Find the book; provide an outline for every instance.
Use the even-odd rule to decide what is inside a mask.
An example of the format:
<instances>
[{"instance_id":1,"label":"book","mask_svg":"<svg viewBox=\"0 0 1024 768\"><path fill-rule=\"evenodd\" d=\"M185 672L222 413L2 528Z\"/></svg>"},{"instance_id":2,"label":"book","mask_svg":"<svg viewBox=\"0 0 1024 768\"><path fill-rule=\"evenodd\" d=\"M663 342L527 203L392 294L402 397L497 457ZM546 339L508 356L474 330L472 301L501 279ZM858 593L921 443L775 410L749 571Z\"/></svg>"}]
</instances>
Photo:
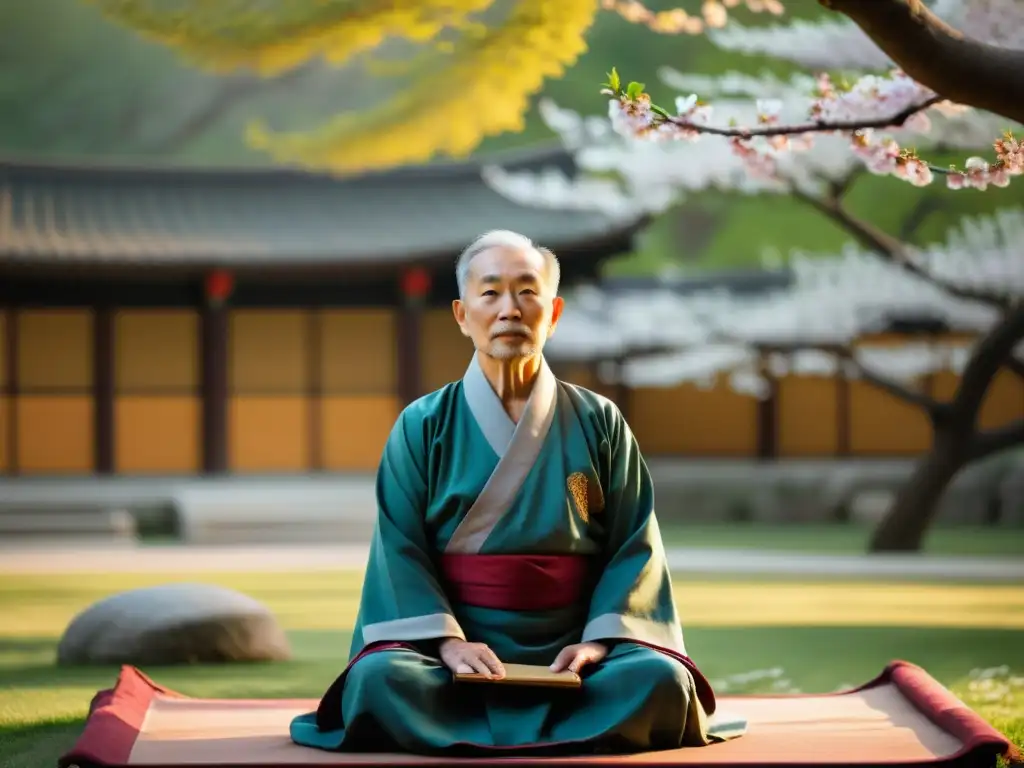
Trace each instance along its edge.
<instances>
[{"instance_id":1,"label":"book","mask_svg":"<svg viewBox=\"0 0 1024 768\"><path fill-rule=\"evenodd\" d=\"M552 672L547 666L522 664L504 664L505 672L505 677L501 679L491 679L479 673L455 673L454 677L457 682L496 684L545 687L578 688L583 684L579 675L570 671Z\"/></svg>"}]
</instances>

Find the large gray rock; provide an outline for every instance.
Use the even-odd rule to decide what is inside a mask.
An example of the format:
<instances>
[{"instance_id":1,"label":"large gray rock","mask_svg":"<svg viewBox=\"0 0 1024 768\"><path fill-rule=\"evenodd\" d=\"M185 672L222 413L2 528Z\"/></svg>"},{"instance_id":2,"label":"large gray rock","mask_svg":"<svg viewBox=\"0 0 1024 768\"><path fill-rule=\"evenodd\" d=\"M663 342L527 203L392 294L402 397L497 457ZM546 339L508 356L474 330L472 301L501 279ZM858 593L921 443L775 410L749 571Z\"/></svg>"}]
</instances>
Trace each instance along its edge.
<instances>
[{"instance_id":1,"label":"large gray rock","mask_svg":"<svg viewBox=\"0 0 1024 768\"><path fill-rule=\"evenodd\" d=\"M219 586L184 583L137 589L117 594L97 602L79 614L71 621L58 645L57 662L63 665L110 664L152 665L286 660L291 654L287 637L270 611L251 597Z\"/></svg>"}]
</instances>

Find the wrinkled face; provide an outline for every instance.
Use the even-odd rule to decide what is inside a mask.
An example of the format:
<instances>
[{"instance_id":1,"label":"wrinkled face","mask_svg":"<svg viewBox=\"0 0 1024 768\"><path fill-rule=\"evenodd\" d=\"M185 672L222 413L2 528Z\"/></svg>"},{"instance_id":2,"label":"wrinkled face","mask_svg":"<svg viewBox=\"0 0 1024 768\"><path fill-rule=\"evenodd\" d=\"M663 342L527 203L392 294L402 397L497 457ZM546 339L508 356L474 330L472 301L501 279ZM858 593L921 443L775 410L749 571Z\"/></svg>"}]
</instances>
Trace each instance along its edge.
<instances>
[{"instance_id":1,"label":"wrinkled face","mask_svg":"<svg viewBox=\"0 0 1024 768\"><path fill-rule=\"evenodd\" d=\"M563 300L553 294L548 282L547 265L543 256L535 251L498 247L479 253L470 261L464 299L453 302L453 310L464 335L471 338L476 349L496 360L513 360L538 356L554 329L563 308Z\"/></svg>"}]
</instances>

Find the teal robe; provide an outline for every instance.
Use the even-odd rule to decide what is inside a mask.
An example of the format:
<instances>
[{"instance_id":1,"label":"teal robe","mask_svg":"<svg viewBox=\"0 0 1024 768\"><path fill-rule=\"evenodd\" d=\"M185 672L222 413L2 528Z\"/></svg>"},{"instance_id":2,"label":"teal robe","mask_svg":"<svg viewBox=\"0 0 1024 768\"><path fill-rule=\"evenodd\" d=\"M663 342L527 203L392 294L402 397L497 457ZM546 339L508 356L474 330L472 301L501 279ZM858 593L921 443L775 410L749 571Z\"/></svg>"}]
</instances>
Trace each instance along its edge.
<instances>
[{"instance_id":1,"label":"teal robe","mask_svg":"<svg viewBox=\"0 0 1024 768\"><path fill-rule=\"evenodd\" d=\"M464 377L410 404L399 416L384 449L375 486L380 506L347 667L324 695L317 711L295 718L290 737L298 744L330 750L372 750L454 755L468 753L554 754L652 750L706 744L717 738L707 725L716 703L709 684L687 655L655 512L652 480L624 417L611 401L583 388L558 381L544 362L518 425L509 418L474 357ZM585 599L555 608L514 610L466 604L453 599L438 563L444 555L586 555L597 565ZM582 668L583 687L570 690L456 683L438 656L439 641L450 636L488 644L502 662L550 665L564 646L585 641L604 642L611 650L604 660Z\"/></svg>"}]
</instances>

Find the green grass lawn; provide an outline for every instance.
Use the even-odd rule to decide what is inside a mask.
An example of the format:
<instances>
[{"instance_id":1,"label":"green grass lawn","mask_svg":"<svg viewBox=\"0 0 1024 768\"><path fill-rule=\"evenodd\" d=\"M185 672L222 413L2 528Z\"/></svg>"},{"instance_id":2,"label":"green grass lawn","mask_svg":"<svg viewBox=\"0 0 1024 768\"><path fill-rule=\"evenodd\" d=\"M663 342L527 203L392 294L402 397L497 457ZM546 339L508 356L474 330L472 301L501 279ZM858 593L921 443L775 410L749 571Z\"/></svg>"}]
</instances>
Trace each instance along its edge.
<instances>
[{"instance_id":1,"label":"green grass lawn","mask_svg":"<svg viewBox=\"0 0 1024 768\"><path fill-rule=\"evenodd\" d=\"M1024 591L1018 585L910 584L847 581L733 580L681 579L676 583L690 651L723 693L771 690L815 692L853 685L874 677L890 659L902 658L921 665L1024 747ZM115 667L56 669L53 664L56 642L64 626L78 610L115 591L170 581L199 580L239 589L266 603L278 616L292 639L295 660L284 664L148 668L144 670L162 684L190 695L228 697L317 697L345 662L359 587L358 573L20 576L0 576L0 768L32 768L49 765L78 735L90 696L116 679Z\"/></svg>"},{"instance_id":2,"label":"green grass lawn","mask_svg":"<svg viewBox=\"0 0 1024 768\"><path fill-rule=\"evenodd\" d=\"M774 525L761 523L751 524L694 524L664 523L663 534L667 546L740 549L818 553L857 554L866 552L872 529L868 526L852 524L804 524ZM996 555L1001 556L1024 556L1024 528L1012 529L992 527L946 527L930 529L922 549L926 554L970 556Z\"/></svg>"}]
</instances>

